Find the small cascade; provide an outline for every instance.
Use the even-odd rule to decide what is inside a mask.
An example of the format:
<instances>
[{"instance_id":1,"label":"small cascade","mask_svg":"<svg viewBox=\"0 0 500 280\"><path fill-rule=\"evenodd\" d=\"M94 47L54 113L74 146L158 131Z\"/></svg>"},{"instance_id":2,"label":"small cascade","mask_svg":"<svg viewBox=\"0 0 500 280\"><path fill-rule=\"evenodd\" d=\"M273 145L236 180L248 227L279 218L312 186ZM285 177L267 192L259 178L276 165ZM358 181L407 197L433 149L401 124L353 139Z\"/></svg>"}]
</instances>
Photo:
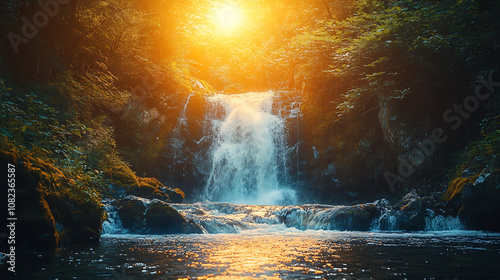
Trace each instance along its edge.
<instances>
[{"instance_id":1,"label":"small cascade","mask_svg":"<svg viewBox=\"0 0 500 280\"><path fill-rule=\"evenodd\" d=\"M268 204L291 204L295 202L295 193L282 184L286 181L287 168L289 153L287 146L287 137L285 131L285 120L277 114L273 113L274 92L254 92L232 95L218 94L207 98L210 113L207 117L208 130L213 139L212 147L210 152L211 168L204 194L204 199L211 201L221 201L237 203L247 203L263 205Z\"/></svg>"},{"instance_id":2,"label":"small cascade","mask_svg":"<svg viewBox=\"0 0 500 280\"><path fill-rule=\"evenodd\" d=\"M173 207L189 220L193 221L201 227L205 233L238 233L248 230L282 231L287 229L310 230L364 231L401 231L405 230L420 231L464 230L464 226L457 217L437 215L430 209L426 210L418 220L421 220L420 229L410 229L404 216L398 211L386 209L384 204L378 202L348 206L336 205L338 206L314 204L297 206L255 205L238 204L219 202L199 202L192 204L172 204Z\"/></svg>"},{"instance_id":3,"label":"small cascade","mask_svg":"<svg viewBox=\"0 0 500 280\"><path fill-rule=\"evenodd\" d=\"M425 231L436 231L459 230L464 230L465 226L462 222L459 217L448 216L440 215L436 215L435 212L429 209L425 218Z\"/></svg>"},{"instance_id":4,"label":"small cascade","mask_svg":"<svg viewBox=\"0 0 500 280\"><path fill-rule=\"evenodd\" d=\"M102 234L112 234L125 233L125 231L118 215L118 209L110 203L113 201L111 200L106 199L102 201L103 207L105 211L107 214L107 219L102 224Z\"/></svg>"},{"instance_id":5,"label":"small cascade","mask_svg":"<svg viewBox=\"0 0 500 280\"><path fill-rule=\"evenodd\" d=\"M282 226L281 220L278 216L278 212L284 206L269 206L251 205L237 204L218 202L200 202L192 204L172 204L171 206L181 213L186 218L193 221L201 227L205 233L215 234L216 233L239 233L245 230L252 230L265 229L271 226Z\"/></svg>"},{"instance_id":6,"label":"small cascade","mask_svg":"<svg viewBox=\"0 0 500 280\"><path fill-rule=\"evenodd\" d=\"M387 231L395 231L399 230L398 217L397 212L393 211L384 211L378 219L376 219L372 222L371 229L374 230L378 231L382 230Z\"/></svg>"},{"instance_id":7,"label":"small cascade","mask_svg":"<svg viewBox=\"0 0 500 280\"><path fill-rule=\"evenodd\" d=\"M430 209L425 210L423 213L408 213L400 210L390 209L382 209L381 214L377 219L374 219L371 226L372 230L383 231L417 230L432 231L460 230L464 230L465 226L458 217L446 215L436 215L434 211Z\"/></svg>"}]
</instances>

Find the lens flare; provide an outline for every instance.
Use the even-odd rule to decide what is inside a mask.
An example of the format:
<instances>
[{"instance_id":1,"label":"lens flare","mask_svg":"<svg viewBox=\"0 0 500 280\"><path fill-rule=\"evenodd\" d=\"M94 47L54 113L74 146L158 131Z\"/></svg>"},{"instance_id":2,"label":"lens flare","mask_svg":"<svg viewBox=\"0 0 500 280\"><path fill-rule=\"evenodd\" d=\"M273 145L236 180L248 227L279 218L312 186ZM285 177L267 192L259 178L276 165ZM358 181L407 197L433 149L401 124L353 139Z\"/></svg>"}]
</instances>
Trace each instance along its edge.
<instances>
[{"instance_id":1,"label":"lens flare","mask_svg":"<svg viewBox=\"0 0 500 280\"><path fill-rule=\"evenodd\" d=\"M240 26L243 20L243 12L241 8L234 4L223 4L217 9L216 14L217 22L220 28L225 31L231 31L235 29Z\"/></svg>"}]
</instances>

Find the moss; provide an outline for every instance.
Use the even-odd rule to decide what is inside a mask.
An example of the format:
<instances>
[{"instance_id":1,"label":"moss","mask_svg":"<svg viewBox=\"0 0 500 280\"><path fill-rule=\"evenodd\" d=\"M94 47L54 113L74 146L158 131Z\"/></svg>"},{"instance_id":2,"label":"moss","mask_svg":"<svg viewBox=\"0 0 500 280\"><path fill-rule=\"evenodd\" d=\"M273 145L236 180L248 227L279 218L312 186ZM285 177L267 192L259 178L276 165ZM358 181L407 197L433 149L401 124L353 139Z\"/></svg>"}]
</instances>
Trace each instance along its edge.
<instances>
[{"instance_id":1,"label":"moss","mask_svg":"<svg viewBox=\"0 0 500 280\"><path fill-rule=\"evenodd\" d=\"M469 183L473 183L479 176L479 174L477 174L472 176L466 177L462 177L456 178L449 183L446 193L444 195L444 199L445 201L449 201L453 199L462 192L464 185Z\"/></svg>"},{"instance_id":2,"label":"moss","mask_svg":"<svg viewBox=\"0 0 500 280\"><path fill-rule=\"evenodd\" d=\"M16 152L0 151L0 162L3 167L10 163L16 165L16 214L18 220L16 223L16 239L17 243L27 247L44 247L55 248L59 243L59 234L55 227L56 222L51 210L45 198L48 184L46 178L42 177L41 168L46 170L50 169L44 162L35 160L34 158L21 156ZM44 163L40 168L33 165L32 162ZM3 184L6 189L8 184ZM2 176L6 176L5 172ZM6 215L5 211L2 215ZM6 217L1 219L6 220ZM1 181L8 181L6 179Z\"/></svg>"},{"instance_id":3,"label":"moss","mask_svg":"<svg viewBox=\"0 0 500 280\"><path fill-rule=\"evenodd\" d=\"M108 169L105 173L106 178L111 180L114 183L121 186L138 186L139 184L137 177L130 167L123 163L120 164L112 167Z\"/></svg>"},{"instance_id":4,"label":"moss","mask_svg":"<svg viewBox=\"0 0 500 280\"><path fill-rule=\"evenodd\" d=\"M139 185L131 190L129 194L130 194L150 199L156 198L165 201L171 201L168 195L159 189L165 186L155 178L143 178L139 177L137 178Z\"/></svg>"},{"instance_id":5,"label":"moss","mask_svg":"<svg viewBox=\"0 0 500 280\"><path fill-rule=\"evenodd\" d=\"M74 190L65 189L61 191L47 194L47 200L52 209L57 221L62 225L63 229L61 232L61 241L64 243L82 244L91 243L96 243L99 239L102 222L105 218L105 214L101 203L81 190Z\"/></svg>"},{"instance_id":6,"label":"moss","mask_svg":"<svg viewBox=\"0 0 500 280\"><path fill-rule=\"evenodd\" d=\"M61 171L52 164L29 154L21 155L17 152L0 151L0 160L6 165L10 163L16 165L16 198L19 221L19 241L29 247L55 247L62 243L80 243L97 242L100 236L101 224L105 217L104 211L98 198L87 193L72 180L67 178Z\"/></svg>"},{"instance_id":7,"label":"moss","mask_svg":"<svg viewBox=\"0 0 500 280\"><path fill-rule=\"evenodd\" d=\"M175 192L175 198L171 193L170 197L173 203L182 203L185 198L185 194L182 190L178 188L173 188L175 189L170 189Z\"/></svg>"},{"instance_id":8,"label":"moss","mask_svg":"<svg viewBox=\"0 0 500 280\"><path fill-rule=\"evenodd\" d=\"M127 194L141 197L149 199L153 199L155 198L167 202L181 202L185 199L185 194L179 189L173 189L165 187L158 179L154 178L147 178L137 177L138 182L138 186L131 188L127 193Z\"/></svg>"}]
</instances>

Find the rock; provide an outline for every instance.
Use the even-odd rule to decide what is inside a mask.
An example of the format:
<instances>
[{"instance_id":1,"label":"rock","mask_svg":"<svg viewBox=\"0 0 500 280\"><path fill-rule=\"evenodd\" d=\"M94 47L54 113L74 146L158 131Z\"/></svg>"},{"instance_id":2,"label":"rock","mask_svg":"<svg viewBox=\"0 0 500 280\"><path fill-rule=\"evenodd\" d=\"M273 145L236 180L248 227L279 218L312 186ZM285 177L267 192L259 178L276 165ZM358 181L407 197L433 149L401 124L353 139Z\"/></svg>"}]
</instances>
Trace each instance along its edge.
<instances>
[{"instance_id":1,"label":"rock","mask_svg":"<svg viewBox=\"0 0 500 280\"><path fill-rule=\"evenodd\" d=\"M165 203L153 203L149 208L146 213L145 218L145 224L148 229L150 233L157 234L191 233L202 233L201 228L191 221L187 221L181 214L167 204Z\"/></svg>"},{"instance_id":2,"label":"rock","mask_svg":"<svg viewBox=\"0 0 500 280\"><path fill-rule=\"evenodd\" d=\"M425 211L426 209L424 200L420 198L416 199L411 199L407 204L402 207L398 213L399 214L398 219L398 225L400 230L408 230L413 231L424 230L425 226Z\"/></svg>"},{"instance_id":3,"label":"rock","mask_svg":"<svg viewBox=\"0 0 500 280\"><path fill-rule=\"evenodd\" d=\"M124 164L119 164L121 165L112 166L109 171L108 171L104 173L105 177L109 179L115 184L122 186L137 186L139 183L135 174L128 165Z\"/></svg>"},{"instance_id":4,"label":"rock","mask_svg":"<svg viewBox=\"0 0 500 280\"><path fill-rule=\"evenodd\" d=\"M173 189L173 188L164 187L160 187L161 190L169 196L171 202L174 203L181 203L184 201L185 197L185 195L183 191L177 188Z\"/></svg>"},{"instance_id":5,"label":"rock","mask_svg":"<svg viewBox=\"0 0 500 280\"><path fill-rule=\"evenodd\" d=\"M145 178L137 177L138 185L131 187L127 192L128 195L132 195L149 199L158 199L167 202L178 203L182 203L185 197L184 193L179 189L174 189L166 187L158 180L155 178Z\"/></svg>"},{"instance_id":6,"label":"rock","mask_svg":"<svg viewBox=\"0 0 500 280\"><path fill-rule=\"evenodd\" d=\"M405 205L410 202L415 200L419 198L419 196L416 191L415 189L411 189L413 190L411 191L404 196L400 203L404 204Z\"/></svg>"},{"instance_id":7,"label":"rock","mask_svg":"<svg viewBox=\"0 0 500 280\"><path fill-rule=\"evenodd\" d=\"M102 227L102 222L105 218L104 210L100 202L91 198L86 193L68 189L64 189L58 192L52 192L48 194L46 198L49 205L55 218L56 222L62 226L60 233L62 243L81 244L94 244L99 242L100 235L100 231Z\"/></svg>"},{"instance_id":8,"label":"rock","mask_svg":"<svg viewBox=\"0 0 500 280\"><path fill-rule=\"evenodd\" d=\"M358 206L352 206L342 207L337 210L332 217L331 223L332 225L332 229L338 230L361 231L365 231L369 230L371 222L373 217L370 210L375 210L375 208L370 207L362 205Z\"/></svg>"},{"instance_id":9,"label":"rock","mask_svg":"<svg viewBox=\"0 0 500 280\"><path fill-rule=\"evenodd\" d=\"M137 199L130 196L126 198L127 202L118 210L118 214L124 228L133 232L142 232L144 225L144 215L146 211L146 207L144 203L141 199Z\"/></svg>"},{"instance_id":10,"label":"rock","mask_svg":"<svg viewBox=\"0 0 500 280\"><path fill-rule=\"evenodd\" d=\"M425 199L421 198L417 195L415 190L413 190L404 196L403 199L393 206L389 206L388 200L383 199L374 203L382 213L378 221L378 226L380 230L387 230L392 231L397 230L416 231L425 230L425 221L427 206Z\"/></svg>"},{"instance_id":11,"label":"rock","mask_svg":"<svg viewBox=\"0 0 500 280\"><path fill-rule=\"evenodd\" d=\"M467 184L464 185L462 191L462 206L459 212L459 217L466 223L468 227L472 229L494 231L500 232L500 173L497 171L489 170L485 169L473 183Z\"/></svg>"},{"instance_id":12,"label":"rock","mask_svg":"<svg viewBox=\"0 0 500 280\"><path fill-rule=\"evenodd\" d=\"M339 207L316 205L308 205L291 207L280 210L277 214L277 218L286 225L290 227L295 227L302 230L309 229L345 230L356 231L364 231L369 230L372 220L380 214L379 210L375 204L369 203L371 204L365 204L350 206L337 206Z\"/></svg>"},{"instance_id":13,"label":"rock","mask_svg":"<svg viewBox=\"0 0 500 280\"><path fill-rule=\"evenodd\" d=\"M43 247L54 248L63 243L79 244L84 243L97 243L100 237L101 223L104 218L104 212L101 203L77 186L59 170L55 166L40 159L29 155L21 155L0 150L0 163L4 166L15 164L16 184L16 210L15 214L18 219L16 223L16 242L25 247ZM2 217L8 213L1 213Z\"/></svg>"},{"instance_id":14,"label":"rock","mask_svg":"<svg viewBox=\"0 0 500 280\"><path fill-rule=\"evenodd\" d=\"M186 220L181 214L171 207L166 202L156 199L151 200L130 195L115 203L119 209L118 214L122 223L123 227L133 233L144 234L142 233L161 234L190 233L202 233L202 229L198 225L191 221Z\"/></svg>"}]
</instances>

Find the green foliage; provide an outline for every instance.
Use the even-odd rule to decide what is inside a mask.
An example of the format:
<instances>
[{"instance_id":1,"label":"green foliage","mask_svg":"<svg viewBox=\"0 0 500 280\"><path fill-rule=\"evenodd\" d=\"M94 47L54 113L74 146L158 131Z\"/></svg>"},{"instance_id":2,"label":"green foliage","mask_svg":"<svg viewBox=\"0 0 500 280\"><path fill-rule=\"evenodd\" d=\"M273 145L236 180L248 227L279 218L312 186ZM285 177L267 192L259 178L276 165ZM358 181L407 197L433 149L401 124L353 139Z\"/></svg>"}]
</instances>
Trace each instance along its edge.
<instances>
[{"instance_id":1,"label":"green foliage","mask_svg":"<svg viewBox=\"0 0 500 280\"><path fill-rule=\"evenodd\" d=\"M368 184L385 184L380 175L387 170L393 170L398 156L405 152L404 138L423 139L433 128L442 126L442 113L455 102L462 102L477 78L497 68L498 60L492 45L494 41L499 39L497 18L500 11L498 5L491 5L487 10L483 4L476 1L356 1L349 15L341 19L326 19L305 27L291 41L293 57L298 61L295 77L306 94L303 110L308 130L306 144L319 148L325 162L319 165L326 167L331 162L337 163L336 178L341 178L344 185L360 186ZM463 130L474 131L474 123L470 122ZM386 139L391 137L398 140L394 143ZM453 143L461 140L453 138ZM360 178L359 173L367 175Z\"/></svg>"},{"instance_id":2,"label":"green foliage","mask_svg":"<svg viewBox=\"0 0 500 280\"><path fill-rule=\"evenodd\" d=\"M67 142L74 139L81 138L85 132L86 126L68 121L60 123L61 119L57 116L59 112L41 99L39 92L31 91L16 90L6 87L2 80L0 91L0 98L1 102L0 106L1 112L0 118L3 124L2 131L4 141L11 141L17 143L21 149L26 149L34 152L38 155L44 157L53 154L61 156L71 152L74 147L70 147Z\"/></svg>"},{"instance_id":3,"label":"green foliage","mask_svg":"<svg viewBox=\"0 0 500 280\"><path fill-rule=\"evenodd\" d=\"M479 174L487 168L492 171L500 171L500 159L498 156L500 153L500 116L498 116L485 118L481 123L481 139L472 142L463 150L455 153L452 159L452 164L448 171L449 176L453 181L453 179L462 177L462 173L471 174Z\"/></svg>"}]
</instances>

